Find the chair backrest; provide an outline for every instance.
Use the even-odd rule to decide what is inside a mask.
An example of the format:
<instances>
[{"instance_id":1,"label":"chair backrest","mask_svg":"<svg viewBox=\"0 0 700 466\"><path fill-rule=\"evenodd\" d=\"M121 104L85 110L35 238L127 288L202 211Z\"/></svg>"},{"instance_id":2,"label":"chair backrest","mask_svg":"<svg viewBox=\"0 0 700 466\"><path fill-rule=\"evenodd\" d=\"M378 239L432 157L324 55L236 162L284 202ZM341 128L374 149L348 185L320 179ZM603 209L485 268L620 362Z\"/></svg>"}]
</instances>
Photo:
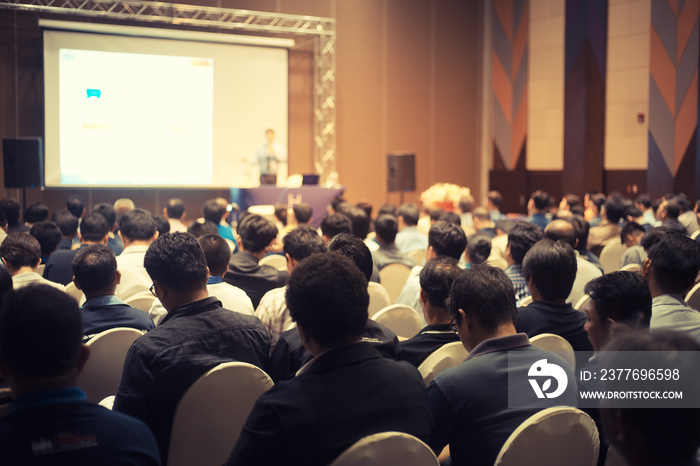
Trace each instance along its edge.
<instances>
[{"instance_id":1,"label":"chair backrest","mask_svg":"<svg viewBox=\"0 0 700 466\"><path fill-rule=\"evenodd\" d=\"M130 328L119 327L102 332L90 339L87 344L90 348L90 356L78 378L78 386L86 393L88 401L98 403L106 397L111 395L115 395L121 379L123 367L127 352L135 340L142 335L141 331Z\"/></svg>"},{"instance_id":2,"label":"chair backrest","mask_svg":"<svg viewBox=\"0 0 700 466\"><path fill-rule=\"evenodd\" d=\"M612 447L609 447L606 456L604 466L628 466L627 462L621 454L617 450Z\"/></svg>"},{"instance_id":3,"label":"chair backrest","mask_svg":"<svg viewBox=\"0 0 700 466\"><path fill-rule=\"evenodd\" d=\"M35 271L38 274L43 276L43 273L45 269L45 264L40 264Z\"/></svg>"},{"instance_id":4,"label":"chair backrest","mask_svg":"<svg viewBox=\"0 0 700 466\"><path fill-rule=\"evenodd\" d=\"M555 352L569 363L574 371L576 368L575 354L571 345L566 339L558 335L549 333L537 335L529 339L531 344L540 348L550 351Z\"/></svg>"},{"instance_id":5,"label":"chair backrest","mask_svg":"<svg viewBox=\"0 0 700 466\"><path fill-rule=\"evenodd\" d=\"M390 465L413 466L438 466L439 463L435 455L427 445L415 437L405 433L397 432L383 432L362 438L354 444L334 461L330 466L379 466Z\"/></svg>"},{"instance_id":6,"label":"chair backrest","mask_svg":"<svg viewBox=\"0 0 700 466\"><path fill-rule=\"evenodd\" d=\"M461 341L456 341L444 345L433 352L417 367L424 380L426 386L428 386L436 376L444 370L454 367L458 365L465 360L468 354Z\"/></svg>"},{"instance_id":7,"label":"chair backrest","mask_svg":"<svg viewBox=\"0 0 700 466\"><path fill-rule=\"evenodd\" d=\"M527 296L521 300L519 306L521 307L525 307L532 303L533 301L533 300L532 296Z\"/></svg>"},{"instance_id":8,"label":"chair backrest","mask_svg":"<svg viewBox=\"0 0 700 466\"><path fill-rule=\"evenodd\" d=\"M191 465L220 465L226 462L239 436L246 420L259 396L273 386L273 382L267 374L259 368L250 364L241 362L231 362L220 364L203 375L182 395L175 412L168 457L168 466Z\"/></svg>"},{"instance_id":9,"label":"chair backrest","mask_svg":"<svg viewBox=\"0 0 700 466\"><path fill-rule=\"evenodd\" d=\"M146 290L138 293L124 300L125 303L132 307L143 311L148 313L156 298L150 291Z\"/></svg>"},{"instance_id":10,"label":"chair backrest","mask_svg":"<svg viewBox=\"0 0 700 466\"><path fill-rule=\"evenodd\" d=\"M395 304L386 307L372 316L371 319L382 324L394 332L397 336L402 337L409 338L414 336L424 327L424 323L417 311L408 306L399 304Z\"/></svg>"},{"instance_id":11,"label":"chair backrest","mask_svg":"<svg viewBox=\"0 0 700 466\"><path fill-rule=\"evenodd\" d=\"M408 253L406 254L410 257L416 262L416 265L424 265L426 256L426 250L424 249L422 250L415 250Z\"/></svg>"},{"instance_id":12,"label":"chair backrest","mask_svg":"<svg viewBox=\"0 0 700 466\"><path fill-rule=\"evenodd\" d=\"M493 466L558 466L562 465L573 466L594 466L597 461L600 444L599 435L594 421L585 413L575 408L562 406L543 410L535 414L523 422L510 436L502 448Z\"/></svg>"},{"instance_id":13,"label":"chair backrest","mask_svg":"<svg viewBox=\"0 0 700 466\"><path fill-rule=\"evenodd\" d=\"M700 310L700 284L696 284L696 285L692 287L685 297L685 300L688 305L689 306L697 310Z\"/></svg>"},{"instance_id":14,"label":"chair backrest","mask_svg":"<svg viewBox=\"0 0 700 466\"><path fill-rule=\"evenodd\" d=\"M259 260L258 265L266 265L271 266L279 270L286 271L287 269L287 264L286 257L278 254L271 254L264 257Z\"/></svg>"},{"instance_id":15,"label":"chair backrest","mask_svg":"<svg viewBox=\"0 0 700 466\"><path fill-rule=\"evenodd\" d=\"M588 306L590 301L590 295L585 294L587 295L582 296L579 300L573 307L577 310L584 313L587 313Z\"/></svg>"},{"instance_id":16,"label":"chair backrest","mask_svg":"<svg viewBox=\"0 0 700 466\"><path fill-rule=\"evenodd\" d=\"M84 302L85 298L83 292L77 288L73 282L71 280L71 282L67 284L65 290L67 294L68 294L75 299L80 303Z\"/></svg>"},{"instance_id":17,"label":"chair backrest","mask_svg":"<svg viewBox=\"0 0 700 466\"><path fill-rule=\"evenodd\" d=\"M620 270L620 261L623 254L627 247L621 241L619 237L611 239L605 243L600 255L600 262L603 267L604 273L608 273Z\"/></svg>"},{"instance_id":18,"label":"chair backrest","mask_svg":"<svg viewBox=\"0 0 700 466\"><path fill-rule=\"evenodd\" d=\"M700 234L700 230L697 230L693 232L690 236L691 239L696 239L699 234Z\"/></svg>"},{"instance_id":19,"label":"chair backrest","mask_svg":"<svg viewBox=\"0 0 700 466\"><path fill-rule=\"evenodd\" d=\"M641 272L641 264L631 263L620 268L620 271L628 271L637 273Z\"/></svg>"},{"instance_id":20,"label":"chair backrest","mask_svg":"<svg viewBox=\"0 0 700 466\"><path fill-rule=\"evenodd\" d=\"M392 303L394 303L398 297L410 274L411 268L405 264L397 263L393 263L383 267L379 272L381 284L383 285L389 294Z\"/></svg>"},{"instance_id":21,"label":"chair backrest","mask_svg":"<svg viewBox=\"0 0 700 466\"><path fill-rule=\"evenodd\" d=\"M370 297L368 313L370 318L378 312L391 304L391 299L388 292L381 284L374 282L369 282L368 287L369 297Z\"/></svg>"}]
</instances>

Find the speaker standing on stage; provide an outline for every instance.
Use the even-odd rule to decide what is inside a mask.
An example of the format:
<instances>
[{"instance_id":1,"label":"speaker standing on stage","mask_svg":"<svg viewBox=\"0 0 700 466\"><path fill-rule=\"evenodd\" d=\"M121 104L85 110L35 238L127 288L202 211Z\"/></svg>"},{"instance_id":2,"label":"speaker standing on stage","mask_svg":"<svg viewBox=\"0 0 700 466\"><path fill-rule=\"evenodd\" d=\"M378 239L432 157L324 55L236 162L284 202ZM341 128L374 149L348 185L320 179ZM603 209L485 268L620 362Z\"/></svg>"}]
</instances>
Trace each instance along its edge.
<instances>
[{"instance_id":1,"label":"speaker standing on stage","mask_svg":"<svg viewBox=\"0 0 700 466\"><path fill-rule=\"evenodd\" d=\"M274 129L268 129L265 133L267 142L258 149L256 155L256 159L260 167L260 185L275 185L277 181L278 164L287 162L287 158L286 151L282 145L274 142L275 134Z\"/></svg>"}]
</instances>

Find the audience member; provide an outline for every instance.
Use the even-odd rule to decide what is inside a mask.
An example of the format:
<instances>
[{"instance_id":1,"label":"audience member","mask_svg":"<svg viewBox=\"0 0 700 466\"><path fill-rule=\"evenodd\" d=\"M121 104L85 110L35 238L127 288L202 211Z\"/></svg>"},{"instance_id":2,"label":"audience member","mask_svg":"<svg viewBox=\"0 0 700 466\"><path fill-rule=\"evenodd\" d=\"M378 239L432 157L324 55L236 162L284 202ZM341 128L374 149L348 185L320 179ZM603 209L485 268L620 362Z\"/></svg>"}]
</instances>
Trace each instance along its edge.
<instances>
[{"instance_id":1,"label":"audience member","mask_svg":"<svg viewBox=\"0 0 700 466\"><path fill-rule=\"evenodd\" d=\"M231 226L226 221L227 216L228 218L229 213L224 205L216 199L206 201L203 207L203 218L214 223L217 227L218 234L227 240L231 241L236 246L232 249L234 253L238 251L238 245Z\"/></svg>"},{"instance_id":2,"label":"audience member","mask_svg":"<svg viewBox=\"0 0 700 466\"><path fill-rule=\"evenodd\" d=\"M119 221L119 234L125 247L121 254L117 258L118 269L121 273L121 279L115 293L120 299L125 300L148 291L151 286L152 282L144 266L144 258L150 245L158 236L155 221L150 213L142 209L132 209L123 214Z\"/></svg>"},{"instance_id":3,"label":"audience member","mask_svg":"<svg viewBox=\"0 0 700 466\"><path fill-rule=\"evenodd\" d=\"M426 250L428 246L428 239L426 235L418 231L417 226L420 214L418 206L414 203L407 203L400 206L397 212L398 228L398 232L395 239L396 245L400 252L406 254L418 250Z\"/></svg>"},{"instance_id":4,"label":"audience member","mask_svg":"<svg viewBox=\"0 0 700 466\"><path fill-rule=\"evenodd\" d=\"M276 239L278 230L270 221L257 214L250 214L238 226L240 250L232 255L229 264L229 268L224 277L224 281L245 291L250 298L255 309L256 308L264 294L270 290L284 285L288 277L288 273L267 265L259 265L258 261L269 253L272 243Z\"/></svg>"},{"instance_id":5,"label":"audience member","mask_svg":"<svg viewBox=\"0 0 700 466\"><path fill-rule=\"evenodd\" d=\"M652 208L652 203L651 199L648 194L640 194L635 200L635 206L642 211L645 223L652 226L656 226L657 220L656 220L654 211Z\"/></svg>"},{"instance_id":6,"label":"audience member","mask_svg":"<svg viewBox=\"0 0 700 466\"><path fill-rule=\"evenodd\" d=\"M116 218L117 224L123 215L127 212L136 208L135 204L131 199L125 198L120 198L115 201L113 207L115 211Z\"/></svg>"},{"instance_id":7,"label":"audience member","mask_svg":"<svg viewBox=\"0 0 700 466\"><path fill-rule=\"evenodd\" d=\"M79 225L79 220L67 211L59 211L55 217L54 221L61 231L61 239L58 244L57 250L70 250L72 247L74 238L76 237Z\"/></svg>"},{"instance_id":8,"label":"audience member","mask_svg":"<svg viewBox=\"0 0 700 466\"><path fill-rule=\"evenodd\" d=\"M456 225L461 226L461 220L458 214L454 212L450 211L440 211L440 213L436 220L437 221L445 221L449 223L452 223Z\"/></svg>"},{"instance_id":9,"label":"audience member","mask_svg":"<svg viewBox=\"0 0 700 466\"><path fill-rule=\"evenodd\" d=\"M492 190L488 192L487 197L486 207L493 222L495 222L506 219L506 217L500 210L503 199L502 194L498 191Z\"/></svg>"},{"instance_id":10,"label":"audience member","mask_svg":"<svg viewBox=\"0 0 700 466\"><path fill-rule=\"evenodd\" d=\"M640 243L646 232L643 226L634 221L630 221L623 226L620 235L621 243L625 245L627 248L623 253L620 262L620 267L623 267L629 264L636 264L641 265L648 255Z\"/></svg>"},{"instance_id":11,"label":"audience member","mask_svg":"<svg viewBox=\"0 0 700 466\"><path fill-rule=\"evenodd\" d=\"M312 207L307 203L301 202L294 205L288 209L287 225L290 230L299 225L308 225L312 219L313 211Z\"/></svg>"},{"instance_id":12,"label":"audience member","mask_svg":"<svg viewBox=\"0 0 700 466\"><path fill-rule=\"evenodd\" d=\"M0 206L4 210L7 222L7 228L6 232L9 234L17 232L20 233L29 233L30 227L21 222L20 219L21 208L18 200L14 198L7 198L0 201Z\"/></svg>"},{"instance_id":13,"label":"audience member","mask_svg":"<svg viewBox=\"0 0 700 466\"><path fill-rule=\"evenodd\" d=\"M473 217L472 213L474 206L474 197L469 193L461 196L458 203L458 211L460 212L461 226L466 231L473 231Z\"/></svg>"},{"instance_id":14,"label":"audience member","mask_svg":"<svg viewBox=\"0 0 700 466\"><path fill-rule=\"evenodd\" d=\"M658 243L668 230L663 227L654 227L646 233L641 239L640 244L643 248L647 256L651 248L657 243Z\"/></svg>"},{"instance_id":15,"label":"audience member","mask_svg":"<svg viewBox=\"0 0 700 466\"><path fill-rule=\"evenodd\" d=\"M575 215L570 218L570 221L573 225L576 238L576 244L575 248L579 253L580 256L595 266L603 273L603 268L598 257L589 250L587 248L589 232L589 223L581 216Z\"/></svg>"},{"instance_id":16,"label":"audience member","mask_svg":"<svg viewBox=\"0 0 700 466\"><path fill-rule=\"evenodd\" d=\"M72 194L68 199L66 203L66 208L71 214L77 218L81 218L84 214L86 209L84 201L82 197L76 194Z\"/></svg>"},{"instance_id":17,"label":"audience member","mask_svg":"<svg viewBox=\"0 0 700 466\"><path fill-rule=\"evenodd\" d=\"M211 234L218 235L218 231L217 226L212 222L201 219L197 219L199 220L192 221L187 228L187 232L193 234L197 238L202 236Z\"/></svg>"},{"instance_id":18,"label":"audience member","mask_svg":"<svg viewBox=\"0 0 700 466\"><path fill-rule=\"evenodd\" d=\"M348 233L352 234L352 225L350 220L346 215L338 213L332 213L322 219L320 226L322 234L322 238L326 244L336 235L342 233Z\"/></svg>"},{"instance_id":19,"label":"audience member","mask_svg":"<svg viewBox=\"0 0 700 466\"><path fill-rule=\"evenodd\" d=\"M37 223L45 221L48 217L49 213L48 207L44 204L40 202L35 202L26 208L24 215L24 220L26 225L30 227Z\"/></svg>"},{"instance_id":20,"label":"audience member","mask_svg":"<svg viewBox=\"0 0 700 466\"><path fill-rule=\"evenodd\" d=\"M604 205L606 201L606 198L603 194L595 192L590 195L589 201L587 205L587 208L584 214L585 215L585 219L589 224L590 227L594 227L599 225L603 221L601 216Z\"/></svg>"},{"instance_id":21,"label":"audience member","mask_svg":"<svg viewBox=\"0 0 700 466\"><path fill-rule=\"evenodd\" d=\"M546 227L550 220L547 216L547 213L550 206L550 198L549 194L542 190L538 190L533 192L528 202L527 210L528 212L528 216L525 221L538 226L542 229Z\"/></svg>"},{"instance_id":22,"label":"audience member","mask_svg":"<svg viewBox=\"0 0 700 466\"><path fill-rule=\"evenodd\" d=\"M7 227L8 225L4 210L2 207L2 203L0 201L0 244L6 238L7 234Z\"/></svg>"},{"instance_id":23,"label":"audience member","mask_svg":"<svg viewBox=\"0 0 700 466\"><path fill-rule=\"evenodd\" d=\"M168 219L170 226L170 232L187 232L187 227L184 223L186 215L185 208L185 204L183 200L179 198L171 198L163 209L163 216Z\"/></svg>"},{"instance_id":24,"label":"audience member","mask_svg":"<svg viewBox=\"0 0 700 466\"><path fill-rule=\"evenodd\" d=\"M505 270L506 275L510 278L514 288L516 301L517 306L525 298L531 295L530 294L527 283L522 273L522 262L526 254L533 245L544 238L543 229L534 223L521 221L515 224L508 234L508 243L506 247L506 261L509 265Z\"/></svg>"},{"instance_id":25,"label":"audience member","mask_svg":"<svg viewBox=\"0 0 700 466\"><path fill-rule=\"evenodd\" d=\"M700 225L698 225L698 220L696 214L693 210L693 206L685 194L679 193L673 198L679 205L681 212L677 220L684 226L688 235L691 235L700 229Z\"/></svg>"},{"instance_id":26,"label":"audience member","mask_svg":"<svg viewBox=\"0 0 700 466\"><path fill-rule=\"evenodd\" d=\"M294 326L285 299L286 285L269 291L263 296L256 310L255 314L261 321L266 328L271 339L271 345L274 346L283 332ZM298 226L287 234L283 239L283 249L287 262L287 270L290 275L295 267L304 259L314 253L321 253L326 251L326 245L315 229L307 226Z\"/></svg>"},{"instance_id":27,"label":"audience member","mask_svg":"<svg viewBox=\"0 0 700 466\"><path fill-rule=\"evenodd\" d=\"M659 328L684 331L700 341L700 313L696 310L688 307L684 300L684 295L694 283L700 269L700 245L686 236L676 232L667 232L656 245L651 248L642 266L642 275L646 278L652 297L652 310L651 329Z\"/></svg>"},{"instance_id":28,"label":"audience member","mask_svg":"<svg viewBox=\"0 0 700 466\"><path fill-rule=\"evenodd\" d=\"M366 212L358 207L351 207L345 214L351 222L351 233L364 241L370 232L371 226L371 219L367 216Z\"/></svg>"},{"instance_id":29,"label":"audience member","mask_svg":"<svg viewBox=\"0 0 700 466\"><path fill-rule=\"evenodd\" d=\"M501 448L512 432L526 419L541 409L526 376L531 366L542 359L555 363L566 372L569 380L574 380L573 372L566 362L554 354L531 345L526 335L516 333L514 325L517 317L513 284L501 269L480 265L461 272L452 285L447 303L447 309L452 316L460 338L470 355L463 363L438 375L429 386L428 391L434 425L429 445L437 454L449 443L452 465L493 466ZM528 408L509 408L509 392L515 393L532 394L532 402ZM556 400L557 405L576 406L576 390L571 383Z\"/></svg>"},{"instance_id":30,"label":"audience member","mask_svg":"<svg viewBox=\"0 0 700 466\"><path fill-rule=\"evenodd\" d=\"M602 210L601 215L602 221L596 226L591 226L589 231L587 248L594 254L599 256L605 243L611 239L619 237L621 229L619 222L625 214L626 206L624 200L621 196L611 195L606 201Z\"/></svg>"},{"instance_id":31,"label":"audience member","mask_svg":"<svg viewBox=\"0 0 700 466\"><path fill-rule=\"evenodd\" d=\"M287 303L305 347L314 357L292 380L275 386L259 398L245 425L227 465L275 465L286 464L327 465L359 439L375 433L390 431L406 432L425 441L429 439L431 420L423 381L416 369L407 364L388 360L369 344L362 341L368 316L367 281L352 261L337 253L331 252L324 254L314 254L300 263L292 272L286 294Z\"/></svg>"},{"instance_id":32,"label":"audience member","mask_svg":"<svg viewBox=\"0 0 700 466\"><path fill-rule=\"evenodd\" d=\"M45 284L64 291L65 287L61 284L55 283L45 279L35 271L41 263L41 250L39 242L33 237L24 233L15 232L9 234L0 246L0 258L12 277L14 289L16 290L33 283Z\"/></svg>"},{"instance_id":33,"label":"audience member","mask_svg":"<svg viewBox=\"0 0 700 466\"><path fill-rule=\"evenodd\" d=\"M154 215L153 218L156 223L156 228L159 236L163 235L170 232L170 224L167 219L163 216L159 215Z\"/></svg>"},{"instance_id":34,"label":"audience member","mask_svg":"<svg viewBox=\"0 0 700 466\"><path fill-rule=\"evenodd\" d=\"M81 344L82 326L81 317L76 301L66 294L45 285L32 285L11 294L6 300L0 311L0 375L9 382L14 398L5 417L0 417L0 456L5 464L29 465L34 464L122 464L161 465L153 436L147 427L140 421L87 402L85 393L77 387L77 378L89 356L89 349Z\"/></svg>"},{"instance_id":35,"label":"audience member","mask_svg":"<svg viewBox=\"0 0 700 466\"><path fill-rule=\"evenodd\" d=\"M658 215L661 221L661 226L665 227L668 231L675 231L682 234L687 235L688 233L685 226L678 220L681 212L680 204L675 199L663 200L658 209Z\"/></svg>"},{"instance_id":36,"label":"audience member","mask_svg":"<svg viewBox=\"0 0 700 466\"><path fill-rule=\"evenodd\" d=\"M153 322L144 311L130 307L114 294L121 277L117 267L116 257L113 252L105 243L89 245L78 250L72 262L73 280L77 289L85 293L86 301L81 308L83 323L83 341L87 341L99 333L113 328L122 327L134 328L145 333L155 327Z\"/></svg>"},{"instance_id":37,"label":"audience member","mask_svg":"<svg viewBox=\"0 0 700 466\"><path fill-rule=\"evenodd\" d=\"M375 226L376 240L379 245L378 249L372 253L374 263L380 272L386 265L397 263L403 264L409 267L415 266L415 260L400 251L395 244L395 240L398 230L398 223L397 218L389 215L381 215L376 220L374 226Z\"/></svg>"},{"instance_id":38,"label":"audience member","mask_svg":"<svg viewBox=\"0 0 700 466\"><path fill-rule=\"evenodd\" d=\"M420 272L420 301L424 316L428 325L413 337L401 343L401 359L406 361L417 367L433 352L448 343L459 341L459 337L452 327L451 322L452 317L446 309L446 301L452 284L461 271L455 258L444 256L439 256L427 262Z\"/></svg>"},{"instance_id":39,"label":"audience member","mask_svg":"<svg viewBox=\"0 0 700 466\"><path fill-rule=\"evenodd\" d=\"M114 404L114 409L144 421L153 432L165 465L166 464L173 418L177 404L185 391L204 373L222 363L232 361L248 362L262 368L269 351L269 337L258 319L222 308L217 298L207 296L207 267L203 251L196 239L191 234L178 232L160 237L152 243L145 255L144 264L153 284L151 290L169 312L160 325L134 342L127 355L121 380Z\"/></svg>"},{"instance_id":40,"label":"audience member","mask_svg":"<svg viewBox=\"0 0 700 466\"><path fill-rule=\"evenodd\" d=\"M107 246L111 248L117 257L123 252L124 246L121 238L118 234L117 216L114 207L106 203L100 203L93 208L92 213L96 213L103 216L107 222L109 230Z\"/></svg>"},{"instance_id":41,"label":"audience member","mask_svg":"<svg viewBox=\"0 0 700 466\"><path fill-rule=\"evenodd\" d=\"M49 257L56 250L61 238L61 232L58 226L49 221L41 221L32 225L29 234L39 241L41 253L41 263L45 265Z\"/></svg>"},{"instance_id":42,"label":"audience member","mask_svg":"<svg viewBox=\"0 0 700 466\"><path fill-rule=\"evenodd\" d=\"M492 219L488 211L483 207L477 207L473 212L473 225L476 232L478 234L486 235L490 238L494 238L496 235L495 223Z\"/></svg>"},{"instance_id":43,"label":"audience member","mask_svg":"<svg viewBox=\"0 0 700 466\"><path fill-rule=\"evenodd\" d=\"M491 239L488 235L482 234L476 234L469 238L468 241L467 248L465 252L466 265L465 268L470 268L474 265L484 264L490 256L492 247Z\"/></svg>"}]
</instances>

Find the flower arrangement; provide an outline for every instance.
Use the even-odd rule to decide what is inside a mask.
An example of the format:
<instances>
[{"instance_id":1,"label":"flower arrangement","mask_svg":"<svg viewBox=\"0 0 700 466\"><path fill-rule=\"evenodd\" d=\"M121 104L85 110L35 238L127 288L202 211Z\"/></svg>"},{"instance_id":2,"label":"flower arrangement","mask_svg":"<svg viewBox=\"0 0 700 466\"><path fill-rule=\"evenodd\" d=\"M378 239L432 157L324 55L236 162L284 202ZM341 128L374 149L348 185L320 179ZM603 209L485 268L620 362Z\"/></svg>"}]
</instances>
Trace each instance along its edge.
<instances>
[{"instance_id":1,"label":"flower arrangement","mask_svg":"<svg viewBox=\"0 0 700 466\"><path fill-rule=\"evenodd\" d=\"M461 198L470 196L470 189L466 187L461 187L457 185L449 183L437 183L429 187L426 191L422 192L420 197L424 208L433 208L442 209L446 211L454 211L458 205Z\"/></svg>"}]
</instances>

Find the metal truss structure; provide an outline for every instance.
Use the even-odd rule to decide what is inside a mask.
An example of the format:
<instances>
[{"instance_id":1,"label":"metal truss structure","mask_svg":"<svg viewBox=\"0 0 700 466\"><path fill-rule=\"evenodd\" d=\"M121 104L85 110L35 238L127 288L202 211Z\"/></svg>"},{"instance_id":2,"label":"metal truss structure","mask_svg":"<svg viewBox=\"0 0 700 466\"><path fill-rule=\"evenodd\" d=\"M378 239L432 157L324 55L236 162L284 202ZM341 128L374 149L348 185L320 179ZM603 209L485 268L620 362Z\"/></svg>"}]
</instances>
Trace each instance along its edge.
<instances>
[{"instance_id":1,"label":"metal truss structure","mask_svg":"<svg viewBox=\"0 0 700 466\"><path fill-rule=\"evenodd\" d=\"M84 0L33 0L27 1L1 0L0 9L10 9L102 18L174 25L184 25L220 31L227 30L285 36L296 35L314 38L314 164L323 184L337 182L336 159L335 103L336 99L336 85L335 81L336 67L335 57L336 19L272 13L146 1Z\"/></svg>"}]
</instances>

